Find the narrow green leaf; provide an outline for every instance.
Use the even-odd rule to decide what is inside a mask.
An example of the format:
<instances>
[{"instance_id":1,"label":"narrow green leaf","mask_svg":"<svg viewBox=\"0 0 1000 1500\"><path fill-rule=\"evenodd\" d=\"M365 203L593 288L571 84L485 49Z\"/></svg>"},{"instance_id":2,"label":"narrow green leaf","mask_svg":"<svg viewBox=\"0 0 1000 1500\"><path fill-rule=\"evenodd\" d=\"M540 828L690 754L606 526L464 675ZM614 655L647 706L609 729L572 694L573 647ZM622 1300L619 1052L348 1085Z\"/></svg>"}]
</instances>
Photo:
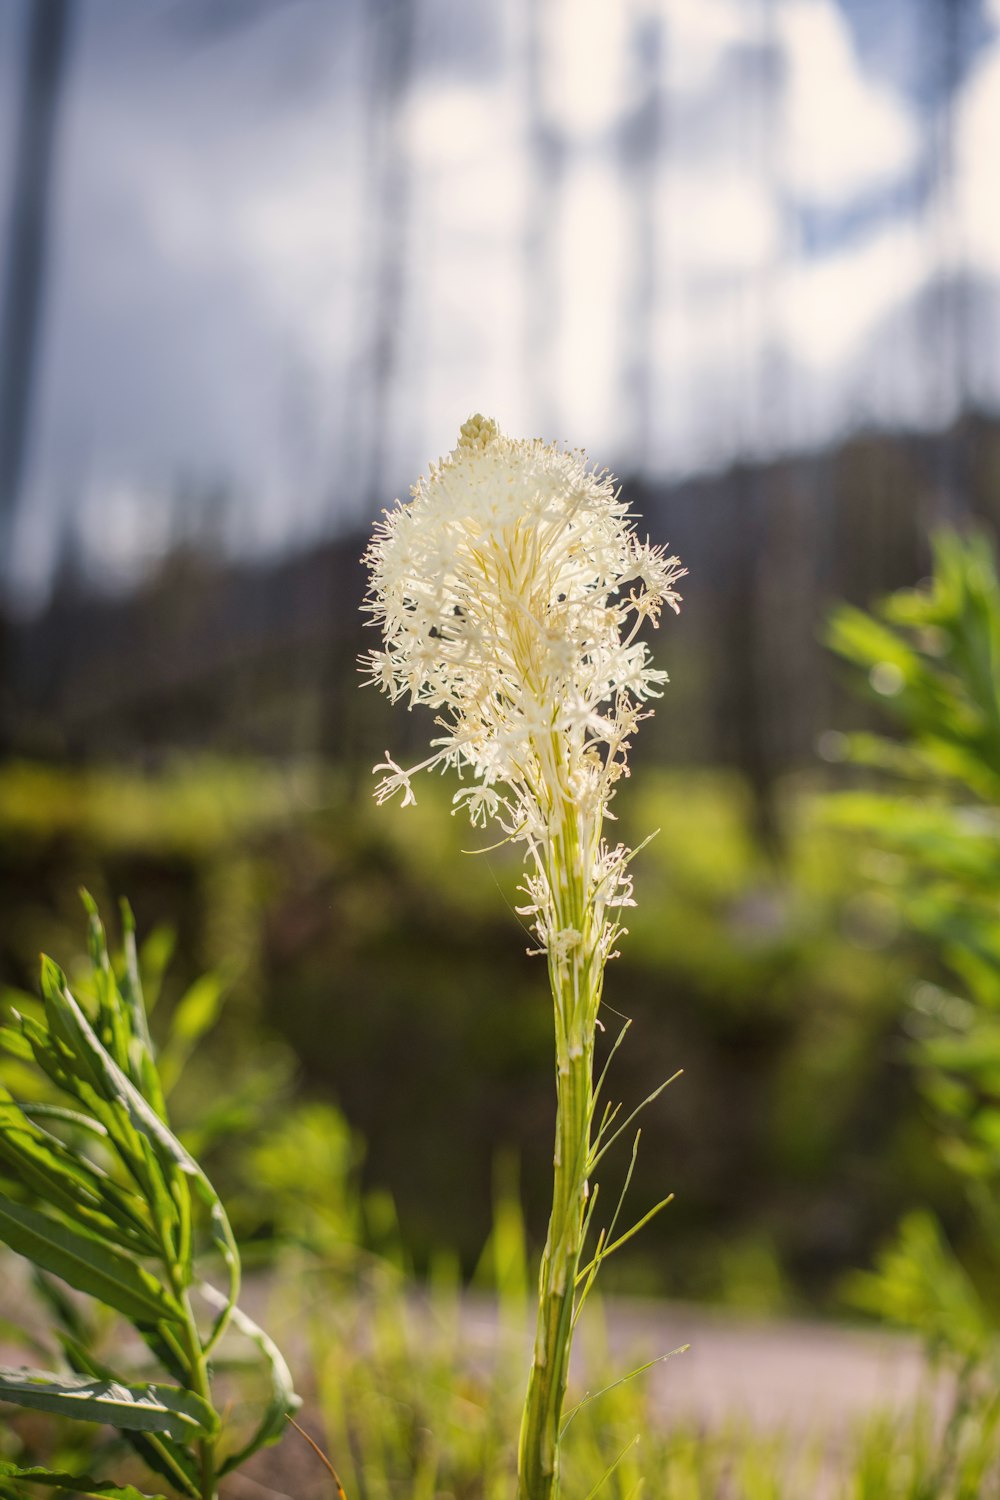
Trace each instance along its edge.
<instances>
[{"instance_id":1,"label":"narrow green leaf","mask_svg":"<svg viewBox=\"0 0 1000 1500\"><path fill-rule=\"evenodd\" d=\"M656 1204L632 1226L615 1240L603 1246L600 1255L602 1261L612 1254L635 1235L660 1212L672 1203L674 1195L670 1194Z\"/></svg>"},{"instance_id":2,"label":"narrow green leaf","mask_svg":"<svg viewBox=\"0 0 1000 1500\"><path fill-rule=\"evenodd\" d=\"M104 930L96 901L85 888L80 887L79 895L87 915L88 933L88 949L94 969L106 969L110 966Z\"/></svg>"},{"instance_id":3,"label":"narrow green leaf","mask_svg":"<svg viewBox=\"0 0 1000 1500\"><path fill-rule=\"evenodd\" d=\"M124 1112L134 1131L148 1138L161 1162L180 1171L189 1181L209 1213L213 1241L221 1253L229 1275L229 1294L225 1308L220 1312L206 1348L211 1349L223 1332L239 1293L240 1275L239 1252L221 1201L203 1170L101 1045L77 1002L64 983L58 995L51 1003L61 1028L93 1080L95 1088L115 1110Z\"/></svg>"},{"instance_id":4,"label":"narrow green leaf","mask_svg":"<svg viewBox=\"0 0 1000 1500\"><path fill-rule=\"evenodd\" d=\"M195 1500L201 1500L202 1494L198 1467L187 1449L166 1434L134 1431L123 1431L122 1436L142 1459L152 1472L168 1480L172 1487Z\"/></svg>"},{"instance_id":5,"label":"narrow green leaf","mask_svg":"<svg viewBox=\"0 0 1000 1500\"><path fill-rule=\"evenodd\" d=\"M278 1440L285 1429L286 1418L301 1407L301 1400L295 1392L291 1373L279 1349L263 1329L238 1307L234 1307L231 1315L232 1325L258 1349L267 1365L271 1383L270 1399L260 1422L245 1446L227 1458L220 1472L227 1473L235 1469L260 1448ZM199 1289L210 1303L220 1309L225 1306L226 1298L214 1288L203 1283Z\"/></svg>"},{"instance_id":6,"label":"narrow green leaf","mask_svg":"<svg viewBox=\"0 0 1000 1500\"><path fill-rule=\"evenodd\" d=\"M139 954L137 967L142 979L142 993L146 1014L152 1014L158 1002L164 974L173 954L176 942L176 934L164 925L152 931L144 940Z\"/></svg>"},{"instance_id":7,"label":"narrow green leaf","mask_svg":"<svg viewBox=\"0 0 1000 1500\"><path fill-rule=\"evenodd\" d=\"M179 1002L172 1016L169 1037L160 1054L159 1067L165 1093L170 1096L190 1056L200 1039L216 1023L225 995L225 979L221 973L210 972L197 978Z\"/></svg>"},{"instance_id":8,"label":"narrow green leaf","mask_svg":"<svg viewBox=\"0 0 1000 1500\"><path fill-rule=\"evenodd\" d=\"M161 1163L148 1137L140 1132L138 1138L142 1152L145 1170L144 1175L149 1187L151 1212L164 1237L176 1243L179 1216L178 1209L165 1180ZM173 1181L171 1185L187 1195L186 1183ZM180 1174L170 1174L173 1179Z\"/></svg>"},{"instance_id":9,"label":"narrow green leaf","mask_svg":"<svg viewBox=\"0 0 1000 1500\"><path fill-rule=\"evenodd\" d=\"M150 1274L129 1257L25 1205L18 1204L0 1195L0 1240L39 1267L61 1278L77 1290L92 1296L133 1320L146 1322L178 1318L179 1310L169 1295Z\"/></svg>"},{"instance_id":10,"label":"narrow green leaf","mask_svg":"<svg viewBox=\"0 0 1000 1500\"><path fill-rule=\"evenodd\" d=\"M139 1037L149 1054L153 1052L151 1037L149 1033L137 952L135 919L130 903L123 898L120 902L120 909L125 967L125 982L120 985L121 992L130 1008L134 1034Z\"/></svg>"},{"instance_id":11,"label":"narrow green leaf","mask_svg":"<svg viewBox=\"0 0 1000 1500\"><path fill-rule=\"evenodd\" d=\"M0 1400L78 1420L107 1424L119 1429L163 1433L180 1440L216 1436L220 1420L210 1406L193 1393L169 1385L149 1384L129 1385L116 1380L75 1375L65 1376L40 1371L0 1368Z\"/></svg>"},{"instance_id":12,"label":"narrow green leaf","mask_svg":"<svg viewBox=\"0 0 1000 1500\"><path fill-rule=\"evenodd\" d=\"M649 1094L626 1118L608 1138L592 1147L587 1166L589 1172L593 1171L597 1164L643 1110L658 1098L665 1089L682 1075L683 1070L679 1069Z\"/></svg>"},{"instance_id":13,"label":"narrow green leaf","mask_svg":"<svg viewBox=\"0 0 1000 1500\"><path fill-rule=\"evenodd\" d=\"M151 1171L148 1144L149 1131L137 1126L121 1085L141 1100L142 1096L115 1062L92 1028L88 1019L67 988L61 972L49 961L44 961L43 984L45 1010L51 1036L65 1066L65 1077L51 1074L58 1085L76 1097L98 1120L123 1163L146 1199L164 1199L168 1191L159 1166ZM42 1045L33 1043L39 1062L46 1066ZM147 1105L151 1118L160 1119Z\"/></svg>"},{"instance_id":14,"label":"narrow green leaf","mask_svg":"<svg viewBox=\"0 0 1000 1500\"><path fill-rule=\"evenodd\" d=\"M612 1391L629 1382L650 1369L678 1355L689 1351L691 1345L685 1344L673 1349L644 1363L607 1385L594 1392L587 1392L583 1398L573 1406L565 1417L560 1433L560 1441L564 1440L567 1430L577 1413L586 1406Z\"/></svg>"},{"instance_id":15,"label":"narrow green leaf","mask_svg":"<svg viewBox=\"0 0 1000 1500\"><path fill-rule=\"evenodd\" d=\"M140 1455L153 1472L169 1480L172 1486L202 1500L199 1470L189 1450L166 1433L146 1431L124 1430L123 1437ZM65 1355L71 1367L77 1375L100 1380L115 1380L115 1373L100 1361L79 1341L71 1337L62 1339ZM178 1377L179 1384L186 1388L189 1375L188 1369L183 1369ZM166 1336L172 1340L174 1336L168 1325L162 1324L161 1328Z\"/></svg>"},{"instance_id":16,"label":"narrow green leaf","mask_svg":"<svg viewBox=\"0 0 1000 1500\"><path fill-rule=\"evenodd\" d=\"M32 1049L26 1038L20 1032L9 1026L0 1026L0 1048L18 1060L31 1061L33 1057Z\"/></svg>"},{"instance_id":17,"label":"narrow green leaf","mask_svg":"<svg viewBox=\"0 0 1000 1500\"><path fill-rule=\"evenodd\" d=\"M183 1385L187 1383L190 1377L190 1361L172 1325L164 1321L157 1324L136 1324L137 1330L156 1359L173 1379Z\"/></svg>"},{"instance_id":18,"label":"narrow green leaf","mask_svg":"<svg viewBox=\"0 0 1000 1500\"><path fill-rule=\"evenodd\" d=\"M95 1479L85 1475L72 1475L64 1472L52 1471L36 1466L24 1468L0 1459L0 1478L15 1479L88 1497L102 1497L106 1500L163 1500L163 1496L149 1496L130 1485L118 1485L113 1482Z\"/></svg>"},{"instance_id":19,"label":"narrow green leaf","mask_svg":"<svg viewBox=\"0 0 1000 1500\"><path fill-rule=\"evenodd\" d=\"M21 1101L20 1106L22 1112L33 1121L37 1119L50 1119L64 1123L92 1135L102 1140L107 1140L108 1134L104 1126L97 1121L78 1111L59 1105Z\"/></svg>"},{"instance_id":20,"label":"narrow green leaf","mask_svg":"<svg viewBox=\"0 0 1000 1500\"><path fill-rule=\"evenodd\" d=\"M32 1018L24 1015L16 1015L22 1034L28 1043L36 1064L55 1086L78 1098L74 1077L66 1065L67 1056L63 1050L58 1048L46 1029Z\"/></svg>"},{"instance_id":21,"label":"narrow green leaf","mask_svg":"<svg viewBox=\"0 0 1000 1500\"><path fill-rule=\"evenodd\" d=\"M113 1183L103 1171L68 1149L62 1141L32 1124L6 1089L0 1084L0 1163L5 1163L19 1181L47 1205L57 1209L100 1236L141 1253L155 1254L159 1246L144 1216L142 1201Z\"/></svg>"},{"instance_id":22,"label":"narrow green leaf","mask_svg":"<svg viewBox=\"0 0 1000 1500\"><path fill-rule=\"evenodd\" d=\"M134 916L128 901L123 899L120 903L121 922L123 934L124 968L119 979L119 991L129 1011L130 1026L138 1056L138 1066L133 1078L158 1115L166 1117L163 1089L155 1061L155 1053L149 1029L136 943L136 929Z\"/></svg>"}]
</instances>

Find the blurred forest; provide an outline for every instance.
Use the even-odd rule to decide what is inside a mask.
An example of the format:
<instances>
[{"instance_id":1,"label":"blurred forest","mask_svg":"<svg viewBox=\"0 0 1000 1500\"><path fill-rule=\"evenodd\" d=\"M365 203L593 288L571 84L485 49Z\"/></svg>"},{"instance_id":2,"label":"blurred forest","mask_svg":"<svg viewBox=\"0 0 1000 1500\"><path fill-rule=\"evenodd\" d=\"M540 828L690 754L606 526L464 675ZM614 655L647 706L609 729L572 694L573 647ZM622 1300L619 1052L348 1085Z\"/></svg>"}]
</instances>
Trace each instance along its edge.
<instances>
[{"instance_id":1,"label":"blurred forest","mask_svg":"<svg viewBox=\"0 0 1000 1500\"><path fill-rule=\"evenodd\" d=\"M0 979L32 989L39 948L67 958L78 945L77 889L129 895L142 930L173 927L177 953L167 998L205 969L219 970L231 995L189 1086L211 1094L213 1079L265 1057L274 1095L336 1100L357 1132L366 1184L389 1190L418 1265L453 1246L470 1272L489 1230L493 1173L503 1155L517 1157L530 1231L540 1237L548 1189L552 1062L544 977L526 957L504 850L466 855L476 840L448 814L449 787L425 787L416 810L376 809L369 768L388 748L400 759L428 738L427 716L398 714L359 688L361 557L371 519L492 395L546 438L564 431L618 466L626 496L653 539L676 551L690 571L680 618L655 640L672 683L636 747L635 774L619 798L623 837L658 836L635 866L638 903L621 959L608 974L608 1004L636 1020L619 1058L617 1089L633 1103L682 1066L646 1124L637 1199L678 1193L617 1273L628 1288L704 1297L765 1310L836 1307L846 1271L866 1263L914 1201L959 1215L959 1192L939 1160L904 1056L901 1004L923 972L917 940L868 881L879 857L851 832L826 826L821 794L853 775L843 765L846 731L878 721L876 676L870 702L858 700L821 642L827 613L841 600L866 604L925 577L939 522L1000 523L997 283L956 209L963 185L963 89L996 60L993 16L979 0L751 6L711 85L736 103L719 133L729 191L742 172L779 208L777 237L751 263L701 269L697 288L662 183L680 164L708 182L710 96L692 98L681 18L689 4L624 5L622 99L577 125L572 100L559 109L559 49L551 43L565 7L510 2L485 40L459 6L405 0L380 5L154 5L143 24L120 22L106 4L48 0L6 20L0 64L18 85L4 122L10 212L0 305L0 543L6 581L0 614ZM208 91L207 154L238 137L241 66L254 80L250 108L294 96L307 50L342 52L361 82L317 84L317 97L352 101L352 133L328 148L338 172L350 153L353 177L321 180L351 250L327 240L322 302L303 249L316 218L272 213L287 233L267 270L277 284L301 286L301 306L281 305L281 339L156 365L178 326L191 338L242 281L226 260L206 288L177 272L178 302L142 323L166 263L127 278L109 312L86 279L92 260L112 283L129 256L129 213L84 218L75 261L65 250L86 181L83 139L99 159L101 57L180 89L194 121ZM789 18L809 14L858 51L860 77L905 76L916 127L898 180L863 181L833 204L781 179L782 101L795 95ZM825 247L875 242L889 215L901 211L920 246L920 273L898 280L834 376L784 338L783 296ZM514 90L522 163L520 219L501 210L508 260L459 212L486 167L464 159L452 179L419 134L416 107L454 88ZM578 284L565 226L582 174L597 161L615 196L627 270L609 300L615 343L578 357L603 317L600 244ZM237 433L233 456L207 440L199 409L243 393L218 424ZM712 296L726 333L710 364L696 327ZM336 351L309 364L290 331L323 327ZM139 449L145 426L179 433L166 461ZM262 448L259 398L283 407L280 436ZM180 177L195 183L202 136L182 137ZM503 326L503 350L468 332L474 311ZM714 236L725 249L747 243L739 213ZM282 367L262 397L241 366ZM144 332L100 343L103 314ZM101 232L124 236L122 263L102 260ZM440 300L456 245L466 257L453 294ZM851 311L849 280L835 286L832 322ZM687 378L667 356L676 333L689 353ZM207 178L194 208L208 222L216 191ZM432 188L459 214L432 221ZM238 240L220 201L219 246Z\"/></svg>"},{"instance_id":2,"label":"blurred forest","mask_svg":"<svg viewBox=\"0 0 1000 1500\"><path fill-rule=\"evenodd\" d=\"M542 1232L551 1121L549 1015L514 909L517 872L502 850L476 859L472 832L449 817L449 787L430 783L406 813L370 801L370 767L386 747L417 751L429 727L361 689L355 661L365 645L359 535L268 565L240 565L184 545L134 592L109 598L65 577L47 609L9 631L7 765L0 778L4 971L8 982L30 988L37 951L73 952L79 925L75 889L83 884L106 900L127 891L145 929L167 922L180 934L175 984L220 967L234 990L214 1057L221 1068L271 1036L283 1061L274 1086L338 1101L366 1144L365 1181L391 1191L418 1264L441 1242L458 1249L470 1270L489 1229L494 1163L505 1152L517 1154L531 1229ZM914 1200L957 1210L957 1192L936 1157L904 1056L900 1006L922 969L883 896L864 887L878 860L856 839L824 827L817 794L843 781L843 731L878 719L846 689L819 637L829 605L844 597L859 602L923 576L930 564L919 502L946 442L976 457L979 517L990 522L999 430L988 418L968 416L955 434L863 434L837 450L666 487L626 485L654 536L667 535L692 567L685 609L656 642L673 682L637 747L635 775L620 796L623 837L662 830L637 865L639 905L609 982L608 1005L636 1020L616 1075L624 1098L637 1101L677 1065L685 1069L648 1122L635 1186L643 1196L674 1188L679 1199L620 1269L626 1285L759 1307L834 1306L842 1273L864 1263Z\"/></svg>"}]
</instances>

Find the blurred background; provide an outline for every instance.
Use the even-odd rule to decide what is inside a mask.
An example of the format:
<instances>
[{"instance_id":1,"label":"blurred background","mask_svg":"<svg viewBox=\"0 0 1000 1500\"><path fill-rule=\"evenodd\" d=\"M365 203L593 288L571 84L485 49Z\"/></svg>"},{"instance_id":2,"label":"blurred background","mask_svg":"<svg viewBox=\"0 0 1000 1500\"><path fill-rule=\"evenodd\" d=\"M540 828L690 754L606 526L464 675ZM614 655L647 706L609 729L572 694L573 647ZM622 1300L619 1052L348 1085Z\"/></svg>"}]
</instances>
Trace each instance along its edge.
<instances>
[{"instance_id":1,"label":"blurred background","mask_svg":"<svg viewBox=\"0 0 1000 1500\"><path fill-rule=\"evenodd\" d=\"M430 726L358 690L362 550L372 522L481 409L512 433L564 439L616 470L646 529L689 565L685 608L654 643L673 683L641 742L619 810L626 839L662 829L637 866L638 909L606 996L637 1024L617 1063L618 1092L633 1103L677 1066L686 1070L648 1118L635 1193L678 1200L622 1261L622 1285L764 1309L836 1308L843 1273L865 1262L911 1202L956 1207L905 1061L900 1013L923 962L890 903L865 881L874 855L824 823L817 795L842 777L843 733L878 716L852 697L820 640L827 612L839 598L861 603L927 574L932 525L1000 512L1000 7L992 0L402 0L5 0L0 18L0 569L0 960L7 983L30 988L40 946L63 959L81 946L77 886L132 899L142 928L174 927L179 939L168 1000L205 967L222 974L230 998L190 1080L205 1097L240 1064L273 1098L331 1100L345 1113L366 1190L391 1196L416 1264L446 1244L471 1268L488 1233L496 1162L518 1162L530 1233L543 1233L553 1112L546 986L510 908L518 873L503 849L474 859L436 784L406 813L370 803L371 763L422 744ZM898 685L874 674L875 699Z\"/></svg>"}]
</instances>

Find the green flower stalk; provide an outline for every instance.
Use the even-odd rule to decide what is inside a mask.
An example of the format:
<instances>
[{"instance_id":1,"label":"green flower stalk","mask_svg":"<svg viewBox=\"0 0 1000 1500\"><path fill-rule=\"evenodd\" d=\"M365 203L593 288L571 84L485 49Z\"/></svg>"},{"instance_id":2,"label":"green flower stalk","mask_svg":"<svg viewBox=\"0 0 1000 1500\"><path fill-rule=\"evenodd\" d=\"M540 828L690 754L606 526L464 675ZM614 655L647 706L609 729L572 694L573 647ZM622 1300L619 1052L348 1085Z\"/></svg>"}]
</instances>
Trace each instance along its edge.
<instances>
[{"instance_id":1,"label":"green flower stalk","mask_svg":"<svg viewBox=\"0 0 1000 1500\"><path fill-rule=\"evenodd\" d=\"M555 1019L557 1110L552 1211L540 1272L537 1328L519 1446L519 1493L523 1500L545 1500L558 1491L559 1445L574 1320L611 1235L600 1243L591 1267L580 1267L593 1199L588 1186L610 1119L595 1132L594 1044L606 965L622 932L621 909L633 904L629 849L604 839L604 820L626 765L631 735L666 681L638 634L646 618L657 624L663 605L679 608L675 584L685 570L661 549L640 541L610 475L590 468L583 454L540 442L508 439L493 422L476 415L463 425L458 446L379 524L366 556L372 583L366 607L382 630L383 644L364 659L365 671L394 700L431 707L439 730L428 759L406 771L387 755L375 796L381 802L400 792L404 806L415 801L411 778L420 770L453 767L466 782L452 800L479 825L497 824L507 840L523 842L527 855L523 907L547 961Z\"/></svg>"}]
</instances>

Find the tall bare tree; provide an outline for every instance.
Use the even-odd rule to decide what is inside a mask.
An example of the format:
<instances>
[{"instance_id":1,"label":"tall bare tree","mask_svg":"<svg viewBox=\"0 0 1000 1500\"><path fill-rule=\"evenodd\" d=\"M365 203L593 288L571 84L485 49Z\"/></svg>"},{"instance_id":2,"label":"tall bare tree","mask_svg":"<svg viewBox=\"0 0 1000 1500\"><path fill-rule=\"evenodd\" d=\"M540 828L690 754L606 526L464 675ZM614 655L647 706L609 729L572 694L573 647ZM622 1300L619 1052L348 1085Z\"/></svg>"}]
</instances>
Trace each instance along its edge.
<instances>
[{"instance_id":1,"label":"tall bare tree","mask_svg":"<svg viewBox=\"0 0 1000 1500\"><path fill-rule=\"evenodd\" d=\"M525 267L524 373L531 417L538 431L548 434L558 429L558 405L554 395L552 361L559 308L559 291L555 252L555 240L567 148L562 133L550 116L545 96L546 47L546 18L551 0L524 0L524 97L527 131L529 184L524 243Z\"/></svg>"},{"instance_id":2,"label":"tall bare tree","mask_svg":"<svg viewBox=\"0 0 1000 1500\"><path fill-rule=\"evenodd\" d=\"M369 447L367 501L385 503L383 489L391 456L386 447L398 368L402 323L405 309L412 177L410 152L406 134L407 112L414 70L417 0L378 0L368 13L371 68L367 104L369 114L368 155L372 263L370 280L368 380L369 424L366 436Z\"/></svg>"},{"instance_id":3,"label":"tall bare tree","mask_svg":"<svg viewBox=\"0 0 1000 1500\"><path fill-rule=\"evenodd\" d=\"M632 466L641 473L648 469L652 456L652 433L655 416L657 294L663 270L658 230L658 182L665 148L664 131L665 109L662 81L664 19L658 13L642 12L634 18L631 35L633 106L624 116L618 134L619 153L627 175L631 203L633 267L624 324L625 343L623 381L630 419L627 431Z\"/></svg>"},{"instance_id":4,"label":"tall bare tree","mask_svg":"<svg viewBox=\"0 0 1000 1500\"><path fill-rule=\"evenodd\" d=\"M969 402L969 322L966 308L969 292L956 183L956 108L969 39L974 0L927 0L927 87L932 96L932 108L928 113L932 208L930 228L934 273L925 316L926 360L931 382L932 420L942 424L930 494L932 522L955 521L967 513L968 476L961 419Z\"/></svg>"},{"instance_id":5,"label":"tall bare tree","mask_svg":"<svg viewBox=\"0 0 1000 1500\"><path fill-rule=\"evenodd\" d=\"M0 568L6 570L22 480L29 432L39 330L43 306L51 180L55 134L69 23L69 0L46 0L26 5L25 54L22 96L14 150L8 230L6 272L0 308L0 550Z\"/></svg>"}]
</instances>

